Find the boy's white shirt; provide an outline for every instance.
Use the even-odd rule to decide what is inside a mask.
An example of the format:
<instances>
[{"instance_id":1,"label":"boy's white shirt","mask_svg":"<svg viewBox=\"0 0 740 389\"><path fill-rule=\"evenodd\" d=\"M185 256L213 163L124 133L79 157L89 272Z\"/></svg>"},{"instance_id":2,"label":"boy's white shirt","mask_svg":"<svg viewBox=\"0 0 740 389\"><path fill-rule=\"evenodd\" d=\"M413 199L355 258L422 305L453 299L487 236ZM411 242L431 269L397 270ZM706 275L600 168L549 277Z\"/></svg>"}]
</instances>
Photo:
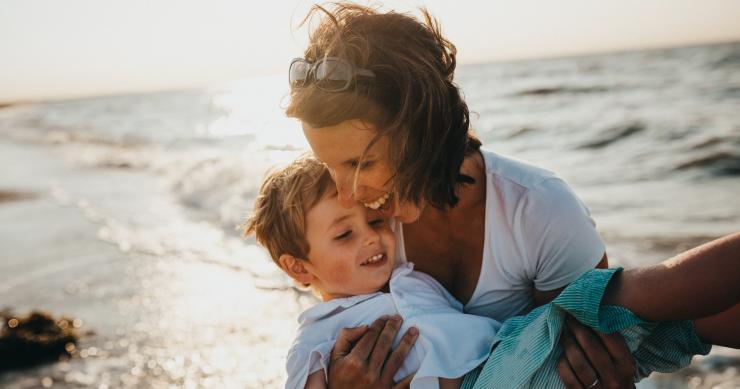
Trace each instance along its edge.
<instances>
[{"instance_id":1,"label":"boy's white shirt","mask_svg":"<svg viewBox=\"0 0 740 389\"><path fill-rule=\"evenodd\" d=\"M411 389L428 388L438 388L438 377L455 378L462 376L482 363L488 356L500 323L488 318L463 314L462 305L440 284L430 276L413 270L413 263L403 263L393 270L389 284L390 293L379 292L332 300L318 304L304 311L298 318L299 324L298 334L288 354L286 367L288 374L286 388L304 388L309 375L321 369L327 374L331 350L341 329L370 324L380 316L399 314L403 319L402 327L394 341L394 347L399 343L403 334L412 326L419 328L420 335L401 368L394 377L397 381L416 371L411 384Z\"/></svg>"}]
</instances>

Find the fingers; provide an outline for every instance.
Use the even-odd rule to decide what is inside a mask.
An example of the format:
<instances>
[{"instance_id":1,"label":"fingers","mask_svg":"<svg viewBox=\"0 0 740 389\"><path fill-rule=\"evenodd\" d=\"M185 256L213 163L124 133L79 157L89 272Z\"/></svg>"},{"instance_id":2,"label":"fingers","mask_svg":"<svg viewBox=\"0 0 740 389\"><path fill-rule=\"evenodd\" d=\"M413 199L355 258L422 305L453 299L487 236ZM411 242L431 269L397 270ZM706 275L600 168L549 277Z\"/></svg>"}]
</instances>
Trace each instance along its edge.
<instances>
[{"instance_id":1,"label":"fingers","mask_svg":"<svg viewBox=\"0 0 740 389\"><path fill-rule=\"evenodd\" d=\"M414 376L414 374L410 374L394 385L393 384L392 389L408 389L410 388L410 384Z\"/></svg>"},{"instance_id":2,"label":"fingers","mask_svg":"<svg viewBox=\"0 0 740 389\"><path fill-rule=\"evenodd\" d=\"M399 344L386 361L381 374L381 382L392 383L393 381L393 377L403 364L408 354L419 336L419 332L417 328L411 327L403 336ZM401 381L402 382L408 378L410 383L410 376Z\"/></svg>"},{"instance_id":3,"label":"fingers","mask_svg":"<svg viewBox=\"0 0 740 389\"><path fill-rule=\"evenodd\" d=\"M406 377L395 385L393 378L402 365L418 337L418 329L412 327L405 333L396 349L391 352L391 348L396 335L400 329L402 320L400 316L396 315L390 318L382 317L373 322L371 326L343 329L338 337L331 355L331 363L340 362L348 366L354 366L355 378L353 383L358 384L358 380L363 381L362 386L373 386L380 382L387 388L408 388L414 375Z\"/></svg>"},{"instance_id":4,"label":"fingers","mask_svg":"<svg viewBox=\"0 0 740 389\"><path fill-rule=\"evenodd\" d=\"M580 382L576 376L575 373L570 366L567 359L563 354L557 364L557 370L560 377L564 384L567 389L583 389L584 387Z\"/></svg>"},{"instance_id":5,"label":"fingers","mask_svg":"<svg viewBox=\"0 0 740 389\"><path fill-rule=\"evenodd\" d=\"M626 381L628 379L633 382L636 370L635 361L623 337L618 334L607 334L596 332L602 343L606 348L610 355L612 360L616 363L617 370L622 380Z\"/></svg>"},{"instance_id":6,"label":"fingers","mask_svg":"<svg viewBox=\"0 0 740 389\"><path fill-rule=\"evenodd\" d=\"M375 347L373 348L368 367L370 371L380 374L380 370L382 369L390 351L394 340L400 328L402 320L400 316L394 314L386 323L375 343Z\"/></svg>"},{"instance_id":7,"label":"fingers","mask_svg":"<svg viewBox=\"0 0 740 389\"><path fill-rule=\"evenodd\" d=\"M382 316L373 322L365 333L355 345L351 352L351 354L359 360L366 361L375 346L378 337L385 326L388 319L386 316Z\"/></svg>"},{"instance_id":8,"label":"fingers","mask_svg":"<svg viewBox=\"0 0 740 389\"><path fill-rule=\"evenodd\" d=\"M599 336L591 329L582 325L574 319L567 317L566 322L568 327L582 351L581 355L588 361L586 369L583 365L570 364L579 380L583 385L588 386L594 381L593 371L595 370L601 386L605 388L620 388L624 380L620 380L617 371L615 363L613 362L609 353L601 342ZM570 363L570 353L567 356Z\"/></svg>"},{"instance_id":9,"label":"fingers","mask_svg":"<svg viewBox=\"0 0 740 389\"><path fill-rule=\"evenodd\" d=\"M569 369L583 386L591 385L598 377L597 373L592 367L589 362L586 355L576 341L573 334L566 328L563 329L563 338L561 342L563 349L563 356Z\"/></svg>"},{"instance_id":10,"label":"fingers","mask_svg":"<svg viewBox=\"0 0 740 389\"><path fill-rule=\"evenodd\" d=\"M346 328L342 329L332 350L331 355L331 361L334 361L347 355L352 349L353 345L358 339L367 332L368 328L366 325L354 328Z\"/></svg>"}]
</instances>

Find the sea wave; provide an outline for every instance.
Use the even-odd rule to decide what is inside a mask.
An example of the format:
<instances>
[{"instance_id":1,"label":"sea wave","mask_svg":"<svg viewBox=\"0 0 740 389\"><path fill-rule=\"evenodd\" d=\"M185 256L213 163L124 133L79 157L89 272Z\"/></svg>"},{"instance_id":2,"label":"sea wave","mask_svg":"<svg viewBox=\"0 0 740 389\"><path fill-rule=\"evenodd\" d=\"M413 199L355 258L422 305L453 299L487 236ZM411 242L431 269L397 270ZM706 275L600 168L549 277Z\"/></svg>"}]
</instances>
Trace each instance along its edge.
<instances>
[{"instance_id":1,"label":"sea wave","mask_svg":"<svg viewBox=\"0 0 740 389\"><path fill-rule=\"evenodd\" d=\"M578 94L601 93L616 89L614 86L605 86L597 85L595 86L566 86L544 87L537 87L529 89L525 89L514 93L511 96L517 97L522 96L543 96L563 94Z\"/></svg>"},{"instance_id":2,"label":"sea wave","mask_svg":"<svg viewBox=\"0 0 740 389\"><path fill-rule=\"evenodd\" d=\"M730 68L737 69L740 65L740 43L735 43L727 46L726 52L719 58L709 63L708 66L713 69Z\"/></svg>"},{"instance_id":3,"label":"sea wave","mask_svg":"<svg viewBox=\"0 0 740 389\"><path fill-rule=\"evenodd\" d=\"M640 133L644 132L647 127L643 122L629 122L606 128L606 129L599 133L597 137L577 147L579 148L584 149L595 149L602 148Z\"/></svg>"},{"instance_id":4,"label":"sea wave","mask_svg":"<svg viewBox=\"0 0 740 389\"><path fill-rule=\"evenodd\" d=\"M680 171L692 169L702 169L710 172L716 176L740 176L740 153L734 152L715 151L688 159L678 164L674 169Z\"/></svg>"}]
</instances>

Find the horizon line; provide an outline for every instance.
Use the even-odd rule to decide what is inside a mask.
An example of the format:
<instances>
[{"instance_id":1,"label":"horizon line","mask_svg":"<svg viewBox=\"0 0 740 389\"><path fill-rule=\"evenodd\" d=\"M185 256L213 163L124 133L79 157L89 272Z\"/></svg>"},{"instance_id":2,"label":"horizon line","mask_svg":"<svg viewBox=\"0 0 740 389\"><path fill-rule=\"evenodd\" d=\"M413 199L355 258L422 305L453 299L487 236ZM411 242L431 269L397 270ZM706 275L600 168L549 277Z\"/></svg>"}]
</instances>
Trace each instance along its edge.
<instances>
[{"instance_id":1,"label":"horizon line","mask_svg":"<svg viewBox=\"0 0 740 389\"><path fill-rule=\"evenodd\" d=\"M0 99L0 109L15 106L33 104L69 101L144 94L178 92L202 89L219 85L262 77L277 76L279 72L258 72L258 74L224 80L213 80L193 83L188 85L174 85L170 87L153 87L149 89L145 87L135 90L118 89L118 91L112 90L108 92L73 92L63 95L23 99ZM735 38L692 42L663 45L651 45L589 51L579 51L560 53L518 56L506 58L493 58L460 62L458 67L474 67L495 64L502 64L532 61L568 59L582 57L610 55L643 51L652 51L672 49L680 49L704 46L709 46L740 43L740 37Z\"/></svg>"}]
</instances>

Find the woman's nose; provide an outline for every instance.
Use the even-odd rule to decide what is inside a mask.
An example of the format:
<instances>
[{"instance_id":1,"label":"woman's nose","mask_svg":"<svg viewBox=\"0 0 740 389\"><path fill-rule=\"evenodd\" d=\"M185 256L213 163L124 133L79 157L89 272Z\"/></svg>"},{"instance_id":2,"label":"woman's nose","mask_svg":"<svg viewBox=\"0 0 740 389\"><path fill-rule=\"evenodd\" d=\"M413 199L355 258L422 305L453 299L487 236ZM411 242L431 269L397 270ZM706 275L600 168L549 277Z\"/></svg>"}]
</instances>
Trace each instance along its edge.
<instances>
[{"instance_id":1,"label":"woman's nose","mask_svg":"<svg viewBox=\"0 0 740 389\"><path fill-rule=\"evenodd\" d=\"M340 188L339 186L337 187L338 193L338 200L341 206L346 207L344 208L349 208L355 205L355 200L353 199L351 191L346 189L347 188Z\"/></svg>"},{"instance_id":2,"label":"woman's nose","mask_svg":"<svg viewBox=\"0 0 740 389\"><path fill-rule=\"evenodd\" d=\"M338 200L340 204L344 207L349 207L353 206L355 201L353 198L353 194L351 182L349 182L349 178L345 175L344 176L335 174L333 176L336 185L338 196Z\"/></svg>"}]
</instances>

